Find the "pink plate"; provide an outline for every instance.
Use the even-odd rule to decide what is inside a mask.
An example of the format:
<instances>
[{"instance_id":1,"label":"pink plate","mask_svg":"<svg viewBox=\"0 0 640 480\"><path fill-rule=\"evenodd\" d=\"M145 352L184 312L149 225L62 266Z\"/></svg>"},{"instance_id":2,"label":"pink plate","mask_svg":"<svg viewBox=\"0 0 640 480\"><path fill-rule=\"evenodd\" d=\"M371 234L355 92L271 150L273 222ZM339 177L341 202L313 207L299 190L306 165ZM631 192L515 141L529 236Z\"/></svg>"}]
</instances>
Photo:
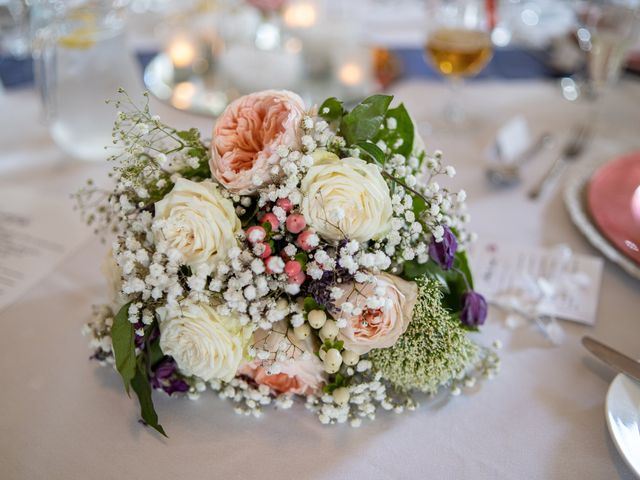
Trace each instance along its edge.
<instances>
[{"instance_id":1,"label":"pink plate","mask_svg":"<svg viewBox=\"0 0 640 480\"><path fill-rule=\"evenodd\" d=\"M616 248L635 262L640 265L640 151L630 153L606 163L596 171L589 182L587 194L588 207L594 222L601 232Z\"/></svg>"}]
</instances>

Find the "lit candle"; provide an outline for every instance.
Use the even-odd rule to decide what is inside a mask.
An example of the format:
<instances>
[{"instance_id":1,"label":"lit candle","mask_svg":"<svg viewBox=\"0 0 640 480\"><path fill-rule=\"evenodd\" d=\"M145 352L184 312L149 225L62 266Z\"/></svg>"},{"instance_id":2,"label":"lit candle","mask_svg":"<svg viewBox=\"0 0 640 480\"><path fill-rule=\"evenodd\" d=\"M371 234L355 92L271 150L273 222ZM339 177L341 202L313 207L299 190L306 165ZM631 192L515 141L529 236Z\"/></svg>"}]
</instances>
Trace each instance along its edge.
<instances>
[{"instance_id":1,"label":"lit candle","mask_svg":"<svg viewBox=\"0 0 640 480\"><path fill-rule=\"evenodd\" d=\"M364 77L364 73L362 67L355 63L346 63L339 67L338 73L338 77L341 83L347 86L354 86L362 83Z\"/></svg>"},{"instance_id":2,"label":"lit candle","mask_svg":"<svg viewBox=\"0 0 640 480\"><path fill-rule=\"evenodd\" d=\"M189 38L183 37L175 37L170 43L167 49L167 53L172 62L173 65L178 68L183 68L190 67L194 62L196 55L196 49L193 43Z\"/></svg>"},{"instance_id":3,"label":"lit candle","mask_svg":"<svg viewBox=\"0 0 640 480\"><path fill-rule=\"evenodd\" d=\"M194 97L196 93L196 87L193 83L189 82L182 82L175 85L172 96L171 103L177 108L183 110L188 108L192 105Z\"/></svg>"},{"instance_id":4,"label":"lit candle","mask_svg":"<svg viewBox=\"0 0 640 480\"><path fill-rule=\"evenodd\" d=\"M308 0L292 1L286 8L283 16L285 25L291 29L303 29L312 27L317 23L318 17L318 10L315 2Z\"/></svg>"}]
</instances>

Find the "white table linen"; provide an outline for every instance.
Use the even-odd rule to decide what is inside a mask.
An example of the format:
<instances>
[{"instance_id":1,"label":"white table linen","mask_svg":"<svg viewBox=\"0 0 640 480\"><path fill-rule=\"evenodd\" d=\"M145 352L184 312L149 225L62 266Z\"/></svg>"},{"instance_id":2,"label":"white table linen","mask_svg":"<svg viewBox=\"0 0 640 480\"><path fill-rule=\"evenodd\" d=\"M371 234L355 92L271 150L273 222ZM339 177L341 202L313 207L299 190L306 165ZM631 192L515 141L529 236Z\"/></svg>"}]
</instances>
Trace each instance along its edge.
<instances>
[{"instance_id":1,"label":"white table linen","mask_svg":"<svg viewBox=\"0 0 640 480\"><path fill-rule=\"evenodd\" d=\"M591 479L634 478L609 439L604 416L605 393L615 373L591 358L578 342L587 333L633 356L640 357L640 283L608 261L605 268L597 323L593 328L563 321L567 336L563 345L553 348L532 326L510 331L494 310L478 340L487 344L498 338L504 343L501 374L467 394L399 416L387 413L355 430L348 426L326 427L300 405L285 413L268 409L260 421L234 414L230 404L207 392L197 402L155 394L156 407L170 439L164 439L138 424L137 402L125 396L118 373L88 360L87 340L79 334L93 304L105 300L105 283L98 268L105 248L95 237L16 303L0 313L0 477L4 479L220 478L381 479L467 478L480 479ZM497 126L519 111L525 114L535 131L569 132L570 126L587 115L584 109L562 100L555 84L539 82L474 83L464 93L468 110L484 120L462 136L425 139L429 148L441 148L459 173L450 185L467 189L473 227L482 237L538 247L566 243L578 253L598 254L571 224L558 189L538 203L529 202L524 193L553 158L547 154L528 165L524 187L500 193L490 190L483 173L484 152ZM45 127L40 124L36 95L28 89L0 97L0 185L22 185L40 189L43 195L74 192L88 176L104 176L109 167L69 162L50 140ZM640 82L626 82L606 99L597 138L583 160L602 159L640 147ZM398 85L394 91L419 121L439 108L446 92L443 85L419 82ZM211 123L153 104L164 120L181 126L196 125L208 131Z\"/></svg>"}]
</instances>

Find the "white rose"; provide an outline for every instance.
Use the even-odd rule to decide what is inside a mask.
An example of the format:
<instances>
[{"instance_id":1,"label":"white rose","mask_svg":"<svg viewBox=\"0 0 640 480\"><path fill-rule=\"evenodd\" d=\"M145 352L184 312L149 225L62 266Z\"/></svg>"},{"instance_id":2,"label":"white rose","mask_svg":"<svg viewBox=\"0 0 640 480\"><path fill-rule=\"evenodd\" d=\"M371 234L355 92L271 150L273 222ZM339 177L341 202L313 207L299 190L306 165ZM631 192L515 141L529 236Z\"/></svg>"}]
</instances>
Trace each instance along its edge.
<instances>
[{"instance_id":1,"label":"white rose","mask_svg":"<svg viewBox=\"0 0 640 480\"><path fill-rule=\"evenodd\" d=\"M324 151L317 151L313 153L314 161L301 183L301 189L304 195L301 207L307 224L326 240L335 241L347 238L362 242L383 237L389 229L392 210L389 188L377 166L356 158L339 158L334 154Z\"/></svg>"},{"instance_id":2,"label":"white rose","mask_svg":"<svg viewBox=\"0 0 640 480\"><path fill-rule=\"evenodd\" d=\"M222 196L217 185L211 181L205 181L198 183L183 179L178 179L173 189L160 201L155 204L154 234L156 242L163 240L181 253L185 264L194 267L204 264L213 265L216 261L226 259L227 251L238 244L236 236L241 228L241 223L236 214L232 202Z\"/></svg>"},{"instance_id":3,"label":"white rose","mask_svg":"<svg viewBox=\"0 0 640 480\"><path fill-rule=\"evenodd\" d=\"M206 381L217 379L229 381L234 377L238 368L246 361L247 349L252 337L252 329L248 326L242 326L237 316L220 316L214 307L202 303L184 306L178 310L179 314L163 319L161 313L160 330L160 346L164 354L172 356L176 362L180 371L187 376L196 376Z\"/></svg>"}]
</instances>

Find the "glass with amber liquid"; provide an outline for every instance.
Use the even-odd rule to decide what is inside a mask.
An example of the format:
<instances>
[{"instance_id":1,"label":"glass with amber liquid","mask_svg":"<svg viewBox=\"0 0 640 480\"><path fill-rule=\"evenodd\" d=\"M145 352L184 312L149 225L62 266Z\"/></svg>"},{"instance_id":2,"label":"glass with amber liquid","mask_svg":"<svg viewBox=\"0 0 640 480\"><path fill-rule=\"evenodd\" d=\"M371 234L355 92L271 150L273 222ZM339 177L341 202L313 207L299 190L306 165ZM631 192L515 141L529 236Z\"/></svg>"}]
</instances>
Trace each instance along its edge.
<instances>
[{"instance_id":1,"label":"glass with amber liquid","mask_svg":"<svg viewBox=\"0 0 640 480\"><path fill-rule=\"evenodd\" d=\"M491 3L484 0L430 0L428 16L430 20L425 47L425 58L441 74L448 80L451 88L451 97L443 112L445 130L453 130L465 123L466 116L460 101L461 89L464 78L476 75L482 71L492 58L493 51L490 32L489 18L492 12L487 12L487 6Z\"/></svg>"},{"instance_id":2,"label":"glass with amber liquid","mask_svg":"<svg viewBox=\"0 0 640 480\"><path fill-rule=\"evenodd\" d=\"M439 28L430 35L425 46L425 51L438 71L443 75L464 77L476 75L483 69L492 57L492 46L489 33L478 30L468 30L460 28Z\"/></svg>"}]
</instances>

